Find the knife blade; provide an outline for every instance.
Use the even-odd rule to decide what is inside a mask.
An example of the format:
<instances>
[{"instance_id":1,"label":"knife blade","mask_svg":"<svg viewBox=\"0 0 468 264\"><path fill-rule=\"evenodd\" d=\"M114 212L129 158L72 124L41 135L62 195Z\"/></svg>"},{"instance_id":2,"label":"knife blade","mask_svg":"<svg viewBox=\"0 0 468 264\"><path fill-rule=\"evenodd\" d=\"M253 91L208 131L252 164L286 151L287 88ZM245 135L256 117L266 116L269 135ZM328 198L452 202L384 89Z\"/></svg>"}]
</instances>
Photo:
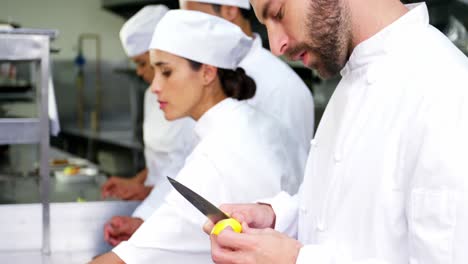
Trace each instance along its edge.
<instances>
[{"instance_id":1,"label":"knife blade","mask_svg":"<svg viewBox=\"0 0 468 264\"><path fill-rule=\"evenodd\" d=\"M209 219L214 223L216 223L224 219L229 219L229 217L223 212L207 200L187 187L175 180L167 176L167 178L173 187L188 201Z\"/></svg>"}]
</instances>

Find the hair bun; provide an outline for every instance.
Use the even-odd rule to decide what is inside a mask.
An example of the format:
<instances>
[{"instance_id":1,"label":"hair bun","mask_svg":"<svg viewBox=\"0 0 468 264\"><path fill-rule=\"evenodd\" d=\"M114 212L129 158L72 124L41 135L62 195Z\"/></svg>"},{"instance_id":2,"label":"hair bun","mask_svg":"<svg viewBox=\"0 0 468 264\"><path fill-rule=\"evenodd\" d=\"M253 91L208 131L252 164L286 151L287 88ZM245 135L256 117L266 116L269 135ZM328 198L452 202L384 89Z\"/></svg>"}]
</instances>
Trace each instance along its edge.
<instances>
[{"instance_id":1,"label":"hair bun","mask_svg":"<svg viewBox=\"0 0 468 264\"><path fill-rule=\"evenodd\" d=\"M219 76L221 82L222 88L226 96L240 100L244 100L252 98L255 94L256 90L256 85L254 80L245 73L244 69L238 67L235 71L231 70L221 69L218 68Z\"/></svg>"}]
</instances>

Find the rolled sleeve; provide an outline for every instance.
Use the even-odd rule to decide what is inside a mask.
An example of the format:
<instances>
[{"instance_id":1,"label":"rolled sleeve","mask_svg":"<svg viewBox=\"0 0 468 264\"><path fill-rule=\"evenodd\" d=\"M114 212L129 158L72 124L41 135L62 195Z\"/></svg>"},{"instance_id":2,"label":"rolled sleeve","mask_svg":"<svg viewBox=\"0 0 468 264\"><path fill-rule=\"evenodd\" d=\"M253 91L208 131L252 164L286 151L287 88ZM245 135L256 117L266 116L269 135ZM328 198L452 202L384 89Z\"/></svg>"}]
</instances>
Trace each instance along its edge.
<instances>
[{"instance_id":1,"label":"rolled sleeve","mask_svg":"<svg viewBox=\"0 0 468 264\"><path fill-rule=\"evenodd\" d=\"M271 205L276 216L275 226L275 230L286 234L292 237L297 237L298 205L298 195L291 196L286 192L283 191L274 197L270 199L265 199L258 202L263 203Z\"/></svg>"}]
</instances>

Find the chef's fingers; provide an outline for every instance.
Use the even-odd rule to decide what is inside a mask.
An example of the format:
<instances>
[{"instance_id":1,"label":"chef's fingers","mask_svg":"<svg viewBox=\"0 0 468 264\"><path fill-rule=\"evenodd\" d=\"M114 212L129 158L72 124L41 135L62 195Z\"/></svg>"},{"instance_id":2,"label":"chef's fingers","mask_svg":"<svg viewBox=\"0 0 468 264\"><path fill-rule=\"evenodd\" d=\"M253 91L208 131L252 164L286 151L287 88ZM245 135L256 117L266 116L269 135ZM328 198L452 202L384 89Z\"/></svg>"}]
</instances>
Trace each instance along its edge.
<instances>
[{"instance_id":1,"label":"chef's fingers","mask_svg":"<svg viewBox=\"0 0 468 264\"><path fill-rule=\"evenodd\" d=\"M251 222L249 218L245 216L245 214L241 212L238 212L234 211L231 215L230 213L230 217L235 219L239 222Z\"/></svg>"},{"instance_id":2,"label":"chef's fingers","mask_svg":"<svg viewBox=\"0 0 468 264\"><path fill-rule=\"evenodd\" d=\"M115 228L116 227L118 227L123 224L124 220L125 217L123 216L113 216L110 221L111 226Z\"/></svg>"},{"instance_id":3,"label":"chef's fingers","mask_svg":"<svg viewBox=\"0 0 468 264\"><path fill-rule=\"evenodd\" d=\"M108 243L112 246L117 246L121 241L114 237L110 237Z\"/></svg>"},{"instance_id":4,"label":"chef's fingers","mask_svg":"<svg viewBox=\"0 0 468 264\"><path fill-rule=\"evenodd\" d=\"M112 189L112 196L115 197L120 198L124 200L128 200L128 198L130 194L127 186L121 185L116 185L115 188Z\"/></svg>"},{"instance_id":5,"label":"chef's fingers","mask_svg":"<svg viewBox=\"0 0 468 264\"><path fill-rule=\"evenodd\" d=\"M116 196L124 200L136 200L137 197L142 188L140 188L134 184L129 184L127 185L121 185L115 186L118 188L115 188L115 196Z\"/></svg>"},{"instance_id":6,"label":"chef's fingers","mask_svg":"<svg viewBox=\"0 0 468 264\"><path fill-rule=\"evenodd\" d=\"M240 222L246 222L250 225L251 223L255 221L255 210L257 205L255 204L224 204L220 206L220 209L231 217L239 221Z\"/></svg>"},{"instance_id":7,"label":"chef's fingers","mask_svg":"<svg viewBox=\"0 0 468 264\"><path fill-rule=\"evenodd\" d=\"M118 191L119 185L115 183L113 183L106 186L103 186L101 189L101 195L103 199L109 197L116 197L116 192Z\"/></svg>"},{"instance_id":8,"label":"chef's fingers","mask_svg":"<svg viewBox=\"0 0 468 264\"><path fill-rule=\"evenodd\" d=\"M247 223L246 222L242 222L242 232L246 234L251 234L256 235L265 234L273 232L276 232L272 229L270 228L259 228L261 229L253 228L249 227Z\"/></svg>"},{"instance_id":9,"label":"chef's fingers","mask_svg":"<svg viewBox=\"0 0 468 264\"><path fill-rule=\"evenodd\" d=\"M111 188L115 185L117 184L115 179L111 177L111 178L108 179L101 187L101 191L103 191L107 190Z\"/></svg>"},{"instance_id":10,"label":"chef's fingers","mask_svg":"<svg viewBox=\"0 0 468 264\"><path fill-rule=\"evenodd\" d=\"M121 228L112 228L112 227L108 229L108 233L109 237L115 237L121 235L122 233L120 229Z\"/></svg>"},{"instance_id":11,"label":"chef's fingers","mask_svg":"<svg viewBox=\"0 0 468 264\"><path fill-rule=\"evenodd\" d=\"M240 263L239 261L242 259L241 252L237 252L228 248L225 248L221 246L218 242L218 238L215 234L210 236L211 246L211 256L214 263L221 264L236 263Z\"/></svg>"},{"instance_id":12,"label":"chef's fingers","mask_svg":"<svg viewBox=\"0 0 468 264\"><path fill-rule=\"evenodd\" d=\"M110 228L110 224L107 223L106 225L105 223L104 230L104 240L107 242L109 242L110 234L109 230L111 227Z\"/></svg>"},{"instance_id":13,"label":"chef's fingers","mask_svg":"<svg viewBox=\"0 0 468 264\"><path fill-rule=\"evenodd\" d=\"M255 242L252 236L246 234L233 232L231 228L226 228L218 234L217 241L218 245L223 248L235 250L243 250L247 249L252 248Z\"/></svg>"},{"instance_id":14,"label":"chef's fingers","mask_svg":"<svg viewBox=\"0 0 468 264\"><path fill-rule=\"evenodd\" d=\"M208 219L205 223L203 227L203 231L207 234L210 235L211 231L213 228L214 227L214 223L212 221Z\"/></svg>"},{"instance_id":15,"label":"chef's fingers","mask_svg":"<svg viewBox=\"0 0 468 264\"><path fill-rule=\"evenodd\" d=\"M137 184L130 184L128 185L122 186L122 191L121 198L125 200L144 200L140 198L145 191L145 186Z\"/></svg>"},{"instance_id":16,"label":"chef's fingers","mask_svg":"<svg viewBox=\"0 0 468 264\"><path fill-rule=\"evenodd\" d=\"M127 240L131 237L128 235L120 235L122 236L111 237L109 243L110 244L113 246L117 246L119 244L124 241L129 241Z\"/></svg>"},{"instance_id":17,"label":"chef's fingers","mask_svg":"<svg viewBox=\"0 0 468 264\"><path fill-rule=\"evenodd\" d=\"M111 196L111 188L105 187L107 188L101 188L101 198L104 199Z\"/></svg>"}]
</instances>

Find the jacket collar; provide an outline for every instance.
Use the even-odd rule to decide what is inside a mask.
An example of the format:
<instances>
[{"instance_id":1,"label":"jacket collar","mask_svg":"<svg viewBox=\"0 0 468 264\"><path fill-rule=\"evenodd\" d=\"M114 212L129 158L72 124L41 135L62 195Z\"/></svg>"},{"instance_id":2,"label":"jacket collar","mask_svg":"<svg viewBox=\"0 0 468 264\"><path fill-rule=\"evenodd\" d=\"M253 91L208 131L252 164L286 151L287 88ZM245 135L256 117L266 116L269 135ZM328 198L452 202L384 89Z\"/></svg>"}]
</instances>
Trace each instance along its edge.
<instances>
[{"instance_id":1,"label":"jacket collar","mask_svg":"<svg viewBox=\"0 0 468 264\"><path fill-rule=\"evenodd\" d=\"M249 60L257 54L257 51L262 48L263 48L261 36L257 33L253 33L253 42L251 47L249 51L246 55L241 61L239 65L239 67L243 68L243 66L249 63L251 63Z\"/></svg>"},{"instance_id":2,"label":"jacket collar","mask_svg":"<svg viewBox=\"0 0 468 264\"><path fill-rule=\"evenodd\" d=\"M231 112L241 104L240 102L231 98L227 98L212 107L207 111L203 114L196 124L194 129L197 137L201 140L217 127L223 126L224 121L228 121L229 117L228 116Z\"/></svg>"},{"instance_id":3,"label":"jacket collar","mask_svg":"<svg viewBox=\"0 0 468 264\"><path fill-rule=\"evenodd\" d=\"M385 55L390 50L402 44L404 44L405 32L408 32L408 27L421 26L427 26L429 23L429 17L427 7L425 3L419 3L417 4L410 4L405 6L410 9L410 11L394 22L370 38L357 45L353 51L348 62L342 70L340 75L344 76L358 68L368 65L380 56Z\"/></svg>"}]
</instances>

